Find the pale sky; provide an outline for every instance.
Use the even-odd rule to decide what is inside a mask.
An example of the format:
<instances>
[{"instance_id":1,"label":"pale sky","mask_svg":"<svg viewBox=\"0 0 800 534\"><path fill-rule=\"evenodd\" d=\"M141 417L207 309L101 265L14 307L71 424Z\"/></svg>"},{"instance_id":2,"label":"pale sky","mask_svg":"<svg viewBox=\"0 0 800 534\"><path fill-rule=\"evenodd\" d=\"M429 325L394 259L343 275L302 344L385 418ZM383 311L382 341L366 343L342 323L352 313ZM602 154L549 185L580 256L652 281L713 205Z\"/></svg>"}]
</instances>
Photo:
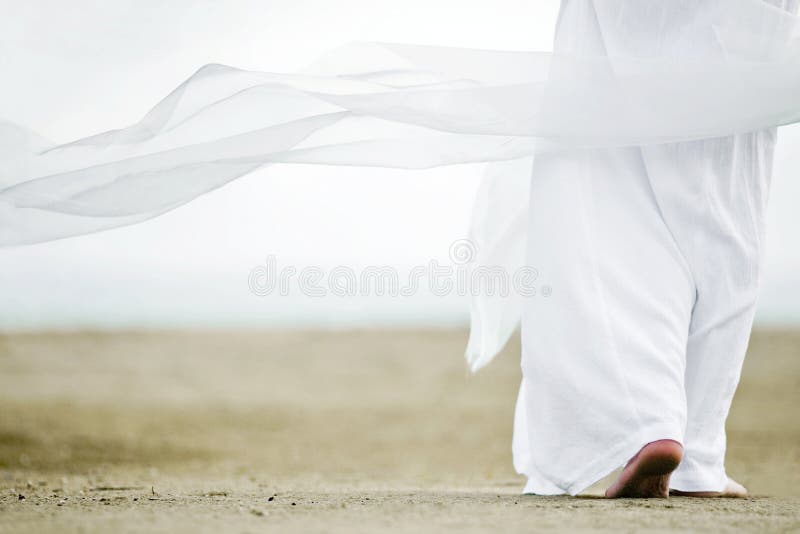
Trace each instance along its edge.
<instances>
[{"instance_id":1,"label":"pale sky","mask_svg":"<svg viewBox=\"0 0 800 534\"><path fill-rule=\"evenodd\" d=\"M0 329L37 328L240 325L244 326L414 324L463 324L467 316L466 300L421 294L412 298L313 298L302 296L259 298L247 291L248 272L272 253L279 263L297 265L394 265L403 268L447 257L449 244L465 235L480 166L459 166L420 172L303 166L275 166L237 181L178 210L137 226L45 244L0 250ZM132 123L204 63L222 63L249 69L285 72L299 70L331 48L356 39L498 49L550 49L558 0L225 0L121 0L109 1L0 0L0 118L18 122L59 143ZM794 205L800 191L795 147L800 146L800 128L782 131L769 219L767 276L758 318L763 321L800 321L800 254L796 232L800 218Z\"/></svg>"}]
</instances>

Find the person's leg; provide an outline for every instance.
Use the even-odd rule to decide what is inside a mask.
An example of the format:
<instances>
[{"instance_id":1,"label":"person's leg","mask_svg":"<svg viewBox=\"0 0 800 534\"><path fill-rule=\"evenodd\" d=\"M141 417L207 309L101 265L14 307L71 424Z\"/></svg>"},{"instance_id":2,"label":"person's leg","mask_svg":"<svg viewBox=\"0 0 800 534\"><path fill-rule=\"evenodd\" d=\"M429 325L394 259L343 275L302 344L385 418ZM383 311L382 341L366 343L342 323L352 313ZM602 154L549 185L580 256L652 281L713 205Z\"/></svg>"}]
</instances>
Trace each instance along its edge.
<instances>
[{"instance_id":1,"label":"person's leg","mask_svg":"<svg viewBox=\"0 0 800 534\"><path fill-rule=\"evenodd\" d=\"M690 317L695 292L688 269L659 212L637 148L552 154L537 159L532 180L527 263L539 270L541 283L552 286L551 296L537 295L526 302L522 323L523 351L522 361L523 379L515 420L514 453L516 470L528 476L528 494L578 493L635 456L646 444L661 440L682 441L685 424L684 361Z\"/></svg>"},{"instance_id":2,"label":"person's leg","mask_svg":"<svg viewBox=\"0 0 800 534\"><path fill-rule=\"evenodd\" d=\"M670 487L681 492L699 492L701 496L720 494L730 488L724 465L726 443L725 422L739 378L752 324L757 294L764 228L764 220L775 135L773 130L720 139L649 148L644 151L650 177L663 214L691 268L697 290L697 300L693 312L688 340L685 384L688 415L684 443L684 458L672 477Z\"/></svg>"},{"instance_id":3,"label":"person's leg","mask_svg":"<svg viewBox=\"0 0 800 534\"><path fill-rule=\"evenodd\" d=\"M516 413L513 449L516 469L529 477L525 492L541 494L578 493L635 456L646 444L661 440L682 441L685 422L684 360L689 321L695 292L688 269L660 215L638 148L594 151L577 150L537 157L532 180L527 263L540 271L540 281L552 285L552 297L537 296L526 303L522 323L523 351L522 361L523 377ZM562 1L554 48L559 53L581 56L607 55L605 37L599 26L594 3L588 0Z\"/></svg>"},{"instance_id":4,"label":"person's leg","mask_svg":"<svg viewBox=\"0 0 800 534\"><path fill-rule=\"evenodd\" d=\"M723 139L686 144L677 152L690 151L694 165L684 165L682 171L701 179L704 189L698 190L706 200L694 213L671 209L686 221L675 220L675 226L684 228L685 251L693 265L698 289L698 300L693 316L687 351L686 387L688 410L684 459L670 481L673 493L700 496L746 496L746 489L728 477L724 465L726 446L725 422L738 383L749 338L755 309L763 248L765 210L768 196L776 131L772 129ZM798 10L799 0L764 0L793 14ZM696 206L696 202L676 195L671 201ZM696 220L704 231L698 235L691 226ZM652 148L657 157L662 149Z\"/></svg>"},{"instance_id":5,"label":"person's leg","mask_svg":"<svg viewBox=\"0 0 800 534\"><path fill-rule=\"evenodd\" d=\"M673 477L669 487L684 492L724 492L728 486L728 478L724 465L726 446L725 422L739 379L752 323L754 303L742 301L732 317L722 317L722 313L704 314L707 320L693 328L689 343L686 382L689 415L685 438L686 453L683 461Z\"/></svg>"}]
</instances>

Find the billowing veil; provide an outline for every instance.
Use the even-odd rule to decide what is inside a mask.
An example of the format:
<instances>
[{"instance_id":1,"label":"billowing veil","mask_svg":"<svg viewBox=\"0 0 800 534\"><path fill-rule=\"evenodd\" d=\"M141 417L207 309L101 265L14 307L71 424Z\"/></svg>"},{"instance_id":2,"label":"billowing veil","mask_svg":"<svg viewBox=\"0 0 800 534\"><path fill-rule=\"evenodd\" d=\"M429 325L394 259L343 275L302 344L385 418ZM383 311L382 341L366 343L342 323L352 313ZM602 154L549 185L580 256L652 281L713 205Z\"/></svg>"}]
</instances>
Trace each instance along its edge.
<instances>
[{"instance_id":1,"label":"billowing veil","mask_svg":"<svg viewBox=\"0 0 800 534\"><path fill-rule=\"evenodd\" d=\"M528 183L532 159L537 153L567 149L648 145L722 136L800 121L800 47L797 18L778 5L786 0L565 0L564 4L592 4L603 35L638 53L634 55L571 56L532 52L489 51L392 44L351 44L335 51L301 74L253 72L215 64L204 66L160 102L136 124L57 146L18 126L0 121L0 246L28 244L99 231L143 221L173 209L254 170L271 163L308 163L417 169L468 162L490 163L475 208L472 237L478 247L478 263L513 268L523 265ZM521 296L476 296L472 308L472 331L466 355L473 370L485 365L503 346L519 322ZM657 24L661 39L652 39L653 24Z\"/></svg>"}]
</instances>

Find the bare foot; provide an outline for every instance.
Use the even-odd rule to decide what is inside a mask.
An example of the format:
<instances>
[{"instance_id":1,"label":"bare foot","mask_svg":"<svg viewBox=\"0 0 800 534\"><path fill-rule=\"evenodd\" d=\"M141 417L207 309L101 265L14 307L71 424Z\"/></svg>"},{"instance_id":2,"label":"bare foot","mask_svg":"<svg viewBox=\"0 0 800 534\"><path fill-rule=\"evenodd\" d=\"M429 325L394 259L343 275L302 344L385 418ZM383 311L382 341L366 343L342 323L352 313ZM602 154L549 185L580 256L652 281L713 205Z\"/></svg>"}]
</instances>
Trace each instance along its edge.
<instances>
[{"instance_id":1,"label":"bare foot","mask_svg":"<svg viewBox=\"0 0 800 534\"><path fill-rule=\"evenodd\" d=\"M626 465L623 471L617 480L605 493L607 498L648 498L669 497L669 481L670 475L678 466L682 458L683 450L681 443L671 440L658 440L645 445Z\"/></svg>"},{"instance_id":2,"label":"bare foot","mask_svg":"<svg viewBox=\"0 0 800 534\"><path fill-rule=\"evenodd\" d=\"M674 496L679 496L705 498L744 498L748 497L748 492L746 488L737 482L729 478L726 487L722 492L704 491L686 492L672 489L669 493Z\"/></svg>"}]
</instances>

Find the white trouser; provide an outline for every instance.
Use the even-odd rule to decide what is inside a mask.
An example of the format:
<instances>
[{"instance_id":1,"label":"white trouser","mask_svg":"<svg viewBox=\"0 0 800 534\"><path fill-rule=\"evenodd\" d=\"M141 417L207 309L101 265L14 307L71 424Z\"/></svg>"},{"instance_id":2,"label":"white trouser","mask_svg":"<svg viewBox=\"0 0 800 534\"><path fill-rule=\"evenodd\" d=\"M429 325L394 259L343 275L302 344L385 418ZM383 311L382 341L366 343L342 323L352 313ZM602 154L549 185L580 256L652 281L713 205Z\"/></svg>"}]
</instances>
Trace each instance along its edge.
<instances>
[{"instance_id":1,"label":"white trouser","mask_svg":"<svg viewBox=\"0 0 800 534\"><path fill-rule=\"evenodd\" d=\"M580 491L624 463L647 442L671 438L684 444L685 459L673 477L672 487L683 490L718 490L724 487L725 420L737 384L750 331L756 300L773 132L761 132L724 139L653 148L586 151L537 158L532 184L527 260L552 287L552 296L528 299L523 316L523 380L515 418L514 453L516 468L530 478L527 491L543 494Z\"/></svg>"},{"instance_id":2,"label":"white trouser","mask_svg":"<svg viewBox=\"0 0 800 534\"><path fill-rule=\"evenodd\" d=\"M552 296L528 299L522 318L522 382L516 411L513 447L515 467L529 479L525 492L541 494L578 493L624 463L649 441L670 438L684 444L684 459L670 481L673 488L688 491L723 489L726 483L724 425L739 378L755 309L775 131L771 130L709 140L647 147L562 152L537 157L532 176L527 261L552 288ZM563 6L555 49L604 54L606 38L594 32L592 1L568 0Z\"/></svg>"}]
</instances>

